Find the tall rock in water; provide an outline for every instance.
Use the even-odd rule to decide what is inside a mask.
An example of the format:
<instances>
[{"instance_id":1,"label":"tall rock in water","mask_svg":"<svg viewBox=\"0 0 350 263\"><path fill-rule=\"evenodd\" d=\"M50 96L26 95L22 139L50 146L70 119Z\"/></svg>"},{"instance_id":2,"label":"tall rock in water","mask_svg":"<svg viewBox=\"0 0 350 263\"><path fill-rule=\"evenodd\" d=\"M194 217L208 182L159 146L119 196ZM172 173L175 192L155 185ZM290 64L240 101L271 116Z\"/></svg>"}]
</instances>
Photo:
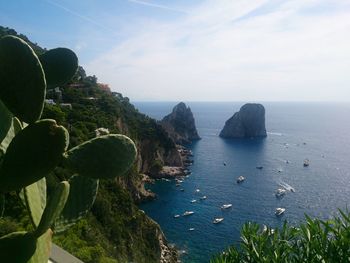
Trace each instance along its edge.
<instances>
[{"instance_id":1,"label":"tall rock in water","mask_svg":"<svg viewBox=\"0 0 350 263\"><path fill-rule=\"evenodd\" d=\"M195 121L191 109L187 107L185 103L181 102L175 106L170 114L166 116L162 119L160 123L164 129L168 132L169 136L176 142L174 143L182 144L191 143L192 141L200 139L195 125Z\"/></svg>"},{"instance_id":2,"label":"tall rock in water","mask_svg":"<svg viewBox=\"0 0 350 263\"><path fill-rule=\"evenodd\" d=\"M244 105L240 109L240 111L235 113L231 118L227 120L224 127L220 133L219 137L228 138L240 138L263 137L267 137L265 125L265 110L264 106L260 104L249 103Z\"/></svg>"}]
</instances>

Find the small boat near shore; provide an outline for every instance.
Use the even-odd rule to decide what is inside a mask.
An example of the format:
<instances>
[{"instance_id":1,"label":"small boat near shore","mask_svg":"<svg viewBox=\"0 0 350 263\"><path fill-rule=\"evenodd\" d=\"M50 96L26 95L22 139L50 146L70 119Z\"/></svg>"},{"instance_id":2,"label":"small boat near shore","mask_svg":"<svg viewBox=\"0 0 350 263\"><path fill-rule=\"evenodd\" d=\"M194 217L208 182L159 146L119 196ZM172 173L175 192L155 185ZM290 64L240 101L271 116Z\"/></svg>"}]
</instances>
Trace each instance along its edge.
<instances>
[{"instance_id":1,"label":"small boat near shore","mask_svg":"<svg viewBox=\"0 0 350 263\"><path fill-rule=\"evenodd\" d=\"M181 215L178 214L174 215L174 218L179 218L180 216Z\"/></svg>"},{"instance_id":2,"label":"small boat near shore","mask_svg":"<svg viewBox=\"0 0 350 263\"><path fill-rule=\"evenodd\" d=\"M228 209L232 207L232 204L223 204L221 207L221 209Z\"/></svg>"},{"instance_id":3,"label":"small boat near shore","mask_svg":"<svg viewBox=\"0 0 350 263\"><path fill-rule=\"evenodd\" d=\"M194 203L198 201L195 199L193 199L189 202Z\"/></svg>"},{"instance_id":4,"label":"small boat near shore","mask_svg":"<svg viewBox=\"0 0 350 263\"><path fill-rule=\"evenodd\" d=\"M245 179L245 177L241 176L240 175L237 179L237 182L238 184L243 182Z\"/></svg>"},{"instance_id":5,"label":"small boat near shore","mask_svg":"<svg viewBox=\"0 0 350 263\"><path fill-rule=\"evenodd\" d=\"M276 216L280 216L284 213L286 209L284 208L276 208L275 213Z\"/></svg>"},{"instance_id":6,"label":"small boat near shore","mask_svg":"<svg viewBox=\"0 0 350 263\"><path fill-rule=\"evenodd\" d=\"M217 224L222 222L224 219L225 218L216 218L213 220L213 224Z\"/></svg>"},{"instance_id":7,"label":"small boat near shore","mask_svg":"<svg viewBox=\"0 0 350 263\"><path fill-rule=\"evenodd\" d=\"M192 215L195 213L192 211L185 211L183 215L183 216L187 216Z\"/></svg>"}]
</instances>

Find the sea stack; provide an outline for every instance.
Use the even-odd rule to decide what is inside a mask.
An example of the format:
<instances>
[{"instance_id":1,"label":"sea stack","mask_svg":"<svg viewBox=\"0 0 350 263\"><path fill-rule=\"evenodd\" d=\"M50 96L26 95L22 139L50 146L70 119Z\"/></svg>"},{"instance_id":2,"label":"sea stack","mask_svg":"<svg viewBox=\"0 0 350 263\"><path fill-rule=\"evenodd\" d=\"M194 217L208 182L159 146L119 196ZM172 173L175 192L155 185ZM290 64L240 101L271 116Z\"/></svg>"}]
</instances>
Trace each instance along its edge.
<instances>
[{"instance_id":1,"label":"sea stack","mask_svg":"<svg viewBox=\"0 0 350 263\"><path fill-rule=\"evenodd\" d=\"M166 116L162 119L160 123L167 132L172 139L178 144L186 144L190 143L195 140L199 140L200 138L196 129L195 122L192 111L189 106L188 108L185 103L181 102L175 106L170 114Z\"/></svg>"},{"instance_id":2,"label":"sea stack","mask_svg":"<svg viewBox=\"0 0 350 263\"><path fill-rule=\"evenodd\" d=\"M223 138L242 138L263 137L267 136L266 132L265 123L265 109L263 105L253 103L249 103L242 106L239 111L235 113L232 117L225 122L225 126L221 131L219 136Z\"/></svg>"}]
</instances>

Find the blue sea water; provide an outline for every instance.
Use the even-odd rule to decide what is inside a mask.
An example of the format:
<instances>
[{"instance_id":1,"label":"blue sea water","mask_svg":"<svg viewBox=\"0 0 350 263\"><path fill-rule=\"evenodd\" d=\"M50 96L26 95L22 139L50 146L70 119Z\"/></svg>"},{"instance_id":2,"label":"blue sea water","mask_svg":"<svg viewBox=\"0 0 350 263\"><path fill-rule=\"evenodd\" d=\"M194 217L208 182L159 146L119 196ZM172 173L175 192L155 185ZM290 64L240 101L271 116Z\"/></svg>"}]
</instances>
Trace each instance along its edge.
<instances>
[{"instance_id":1,"label":"blue sea water","mask_svg":"<svg viewBox=\"0 0 350 263\"><path fill-rule=\"evenodd\" d=\"M275 227L281 226L285 220L293 224L303 221L305 213L311 216L326 219L338 214L338 208L346 210L350 200L350 103L264 103L266 111L266 125L269 136L265 139L249 139L233 140L221 139L218 135L226 120L244 104L242 103L219 103L189 102L196 121L197 128L202 139L188 147L194 152L194 163L190 168L192 174L183 182L181 187L176 187L175 182L157 181L155 185L147 186L158 194L158 199L140 206L149 216L159 223L170 243L174 243L178 248L186 251L182 258L183 262L207 263L212 256L238 241L240 228L245 222L250 221ZM156 119L160 119L171 111L175 103L165 102L134 103L140 111ZM278 200L274 194L281 184L293 186L295 192L288 192L284 198ZM281 218L277 218L274 213L276 207L286 207L286 212ZM188 209L196 213L187 217L173 218L174 214L181 214ZM212 222L215 217L225 217L224 222L215 226ZM221 211L220 206L226 203L233 203L232 209ZM241 175L247 179L239 186L235 179ZM206 194L207 200L190 203L191 199L197 199ZM303 161L307 157L310 161L310 167L303 167ZM255 166L263 166L263 170L258 170ZM195 189L200 189L200 193L196 193ZM188 228L196 228L190 232ZM183 188L184 192L179 191Z\"/></svg>"}]
</instances>

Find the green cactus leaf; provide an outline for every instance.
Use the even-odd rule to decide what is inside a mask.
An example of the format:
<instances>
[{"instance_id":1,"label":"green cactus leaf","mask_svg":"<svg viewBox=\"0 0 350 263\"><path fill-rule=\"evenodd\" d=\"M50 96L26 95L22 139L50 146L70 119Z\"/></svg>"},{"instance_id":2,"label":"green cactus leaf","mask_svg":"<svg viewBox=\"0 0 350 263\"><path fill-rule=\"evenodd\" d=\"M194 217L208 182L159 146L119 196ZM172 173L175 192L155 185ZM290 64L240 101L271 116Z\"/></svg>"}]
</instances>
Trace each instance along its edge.
<instances>
[{"instance_id":1,"label":"green cactus leaf","mask_svg":"<svg viewBox=\"0 0 350 263\"><path fill-rule=\"evenodd\" d=\"M35 237L39 237L47 231L53 224L55 220L59 215L63 209L68 198L69 194L70 184L66 181L61 181L55 188L52 194L49 198L46 207L44 211L40 222L37 228L34 232Z\"/></svg>"},{"instance_id":2,"label":"green cactus leaf","mask_svg":"<svg viewBox=\"0 0 350 263\"><path fill-rule=\"evenodd\" d=\"M95 200L98 189L98 180L92 178L76 175L69 179L70 187L70 194L67 201L65 206L62 212L58 218L55 223L55 232L60 232L65 230L87 214L92 206Z\"/></svg>"},{"instance_id":3,"label":"green cactus leaf","mask_svg":"<svg viewBox=\"0 0 350 263\"><path fill-rule=\"evenodd\" d=\"M12 140L15 136L22 128L20 121L16 118L16 117L12 119L11 125L6 136L0 144L0 152L4 155L8 147Z\"/></svg>"},{"instance_id":4,"label":"green cactus leaf","mask_svg":"<svg viewBox=\"0 0 350 263\"><path fill-rule=\"evenodd\" d=\"M98 137L84 143L68 151L64 161L66 166L82 176L86 176L94 178L112 178L126 173L133 163L136 157L136 147L132 140L125 136L113 134L114 135L107 135Z\"/></svg>"},{"instance_id":5,"label":"green cactus leaf","mask_svg":"<svg viewBox=\"0 0 350 263\"><path fill-rule=\"evenodd\" d=\"M36 248L36 239L31 233L25 232L14 232L0 238L0 258L1 262L22 263L27 263L30 258L34 255Z\"/></svg>"},{"instance_id":6,"label":"green cactus leaf","mask_svg":"<svg viewBox=\"0 0 350 263\"><path fill-rule=\"evenodd\" d=\"M0 194L0 218L3 216L5 208L5 196L4 194Z\"/></svg>"},{"instance_id":7,"label":"green cactus leaf","mask_svg":"<svg viewBox=\"0 0 350 263\"><path fill-rule=\"evenodd\" d=\"M47 84L48 86L53 87L61 85L66 83L73 77L77 70L78 66L78 59L76 55L72 50L65 48L56 48L50 50L39 56L40 61L44 70Z\"/></svg>"},{"instance_id":8,"label":"green cactus leaf","mask_svg":"<svg viewBox=\"0 0 350 263\"><path fill-rule=\"evenodd\" d=\"M35 228L39 225L42 215L46 205L46 180L44 176L43 178L36 182L28 186L23 189L23 194L25 202L25 204L27 208L32 222Z\"/></svg>"},{"instance_id":9,"label":"green cactus leaf","mask_svg":"<svg viewBox=\"0 0 350 263\"><path fill-rule=\"evenodd\" d=\"M52 241L52 230L48 229L45 234L44 234L37 239L36 248L36 250L34 254L27 263L47 263L49 259L51 251Z\"/></svg>"},{"instance_id":10,"label":"green cactus leaf","mask_svg":"<svg viewBox=\"0 0 350 263\"><path fill-rule=\"evenodd\" d=\"M8 110L1 100L0 101L0 118L1 122L0 129L0 142L5 138L8 132L11 127L12 123L12 115Z\"/></svg>"},{"instance_id":11,"label":"green cactus leaf","mask_svg":"<svg viewBox=\"0 0 350 263\"><path fill-rule=\"evenodd\" d=\"M20 189L31 184L45 176L54 169L62 158L62 155L65 151L68 145L68 133L63 126L58 126L54 120L42 120L29 125L18 133L11 142L3 158L3 162L0 168L0 192L6 192Z\"/></svg>"},{"instance_id":12,"label":"green cactus leaf","mask_svg":"<svg viewBox=\"0 0 350 263\"><path fill-rule=\"evenodd\" d=\"M30 46L26 42L15 36L6 36L0 39L0 99L12 113L23 121L30 123L34 122L40 118L43 109L46 89L45 75L40 62L38 58Z\"/></svg>"}]
</instances>

